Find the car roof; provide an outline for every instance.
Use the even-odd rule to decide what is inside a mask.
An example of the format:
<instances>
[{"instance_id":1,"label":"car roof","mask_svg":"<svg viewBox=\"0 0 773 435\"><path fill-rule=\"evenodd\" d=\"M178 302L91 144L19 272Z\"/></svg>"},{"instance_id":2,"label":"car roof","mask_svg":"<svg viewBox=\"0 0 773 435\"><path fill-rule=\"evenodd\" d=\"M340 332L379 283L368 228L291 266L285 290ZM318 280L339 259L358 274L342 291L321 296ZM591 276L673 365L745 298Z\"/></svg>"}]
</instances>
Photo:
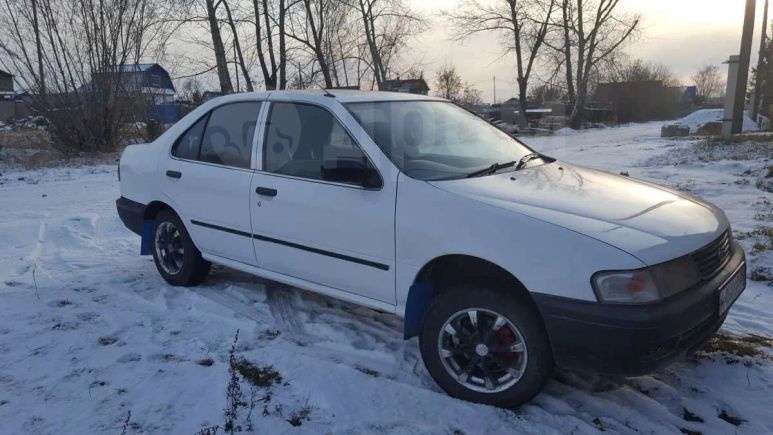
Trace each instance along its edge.
<instances>
[{"instance_id":1,"label":"car roof","mask_svg":"<svg viewBox=\"0 0 773 435\"><path fill-rule=\"evenodd\" d=\"M318 101L325 97L333 98L342 103L365 102L394 101L446 101L441 98L409 93L374 91L369 91L334 89L325 90L319 89L309 89L305 90L287 90L232 94L217 98L218 101L223 102L234 100L238 100L249 99L250 97L265 98L270 95L270 98L306 101Z\"/></svg>"}]
</instances>

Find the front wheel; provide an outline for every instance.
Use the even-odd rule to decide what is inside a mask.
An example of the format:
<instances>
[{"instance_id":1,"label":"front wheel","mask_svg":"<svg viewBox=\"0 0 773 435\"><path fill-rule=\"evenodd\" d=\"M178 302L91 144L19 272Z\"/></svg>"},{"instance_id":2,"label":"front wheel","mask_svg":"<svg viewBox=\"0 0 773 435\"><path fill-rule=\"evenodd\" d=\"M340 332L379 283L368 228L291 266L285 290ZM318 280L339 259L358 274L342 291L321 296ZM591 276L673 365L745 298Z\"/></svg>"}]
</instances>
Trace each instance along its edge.
<instances>
[{"instance_id":1,"label":"front wheel","mask_svg":"<svg viewBox=\"0 0 773 435\"><path fill-rule=\"evenodd\" d=\"M516 406L530 400L543 388L553 370L552 354L544 327L532 303L527 299L510 291L498 290L483 286L464 286L438 296L427 312L419 339L422 357L429 372L438 384L450 395L464 400L502 407Z\"/></svg>"},{"instance_id":2,"label":"front wheel","mask_svg":"<svg viewBox=\"0 0 773 435\"><path fill-rule=\"evenodd\" d=\"M169 284L177 286L194 286L203 282L209 272L210 263L203 259L200 252L193 243L190 236L179 217L170 210L163 210L157 214L154 224L153 239L153 258L159 272Z\"/></svg>"}]
</instances>

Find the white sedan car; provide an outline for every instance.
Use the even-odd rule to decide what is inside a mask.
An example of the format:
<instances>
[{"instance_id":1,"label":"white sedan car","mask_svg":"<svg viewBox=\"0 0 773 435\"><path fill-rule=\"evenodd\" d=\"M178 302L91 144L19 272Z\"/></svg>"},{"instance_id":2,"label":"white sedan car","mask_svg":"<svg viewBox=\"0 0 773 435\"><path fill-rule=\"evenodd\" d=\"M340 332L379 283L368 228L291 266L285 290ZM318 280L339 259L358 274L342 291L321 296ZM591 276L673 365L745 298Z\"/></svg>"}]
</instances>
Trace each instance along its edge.
<instances>
[{"instance_id":1,"label":"white sedan car","mask_svg":"<svg viewBox=\"0 0 773 435\"><path fill-rule=\"evenodd\" d=\"M118 213L127 227L142 237L141 254L152 254L161 276L172 285L192 286L201 283L214 263L405 317L404 337L418 336L425 366L439 385L456 398L507 407L527 401L539 392L555 367L611 374L638 374L653 371L698 347L717 330L746 283L745 253L733 239L725 213L707 202L659 186L573 165L538 153L465 110L445 100L412 94L336 91L237 94L212 100L193 111L152 143L127 147L120 159Z\"/></svg>"}]
</instances>

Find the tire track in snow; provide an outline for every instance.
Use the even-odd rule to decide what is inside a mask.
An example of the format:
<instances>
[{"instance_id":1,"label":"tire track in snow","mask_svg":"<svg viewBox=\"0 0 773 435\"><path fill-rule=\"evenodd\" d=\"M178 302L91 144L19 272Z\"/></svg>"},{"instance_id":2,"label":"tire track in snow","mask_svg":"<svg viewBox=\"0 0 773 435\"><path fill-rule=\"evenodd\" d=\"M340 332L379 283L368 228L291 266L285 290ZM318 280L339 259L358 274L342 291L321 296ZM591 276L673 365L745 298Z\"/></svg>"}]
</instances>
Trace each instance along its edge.
<instances>
[{"instance_id":1,"label":"tire track in snow","mask_svg":"<svg viewBox=\"0 0 773 435\"><path fill-rule=\"evenodd\" d=\"M306 333L305 328L298 315L299 307L295 306L291 300L293 289L286 287L277 285L273 283L266 284L267 302L273 317L278 325L283 327L292 337L299 338Z\"/></svg>"}]
</instances>

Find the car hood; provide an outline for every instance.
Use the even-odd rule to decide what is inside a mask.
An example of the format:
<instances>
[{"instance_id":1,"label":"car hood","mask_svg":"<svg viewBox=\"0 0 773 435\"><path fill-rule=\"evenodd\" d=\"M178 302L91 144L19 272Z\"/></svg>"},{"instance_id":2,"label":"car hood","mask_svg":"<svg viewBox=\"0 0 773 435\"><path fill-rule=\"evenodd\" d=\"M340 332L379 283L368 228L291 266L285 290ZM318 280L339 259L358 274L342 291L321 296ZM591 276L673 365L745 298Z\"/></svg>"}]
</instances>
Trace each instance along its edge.
<instances>
[{"instance_id":1,"label":"car hood","mask_svg":"<svg viewBox=\"0 0 773 435\"><path fill-rule=\"evenodd\" d=\"M468 198L517 212L591 237L619 248L637 257L646 264L655 264L687 254L704 246L719 236L729 225L726 217L720 209L704 201L654 184L562 162L555 162L518 171L468 179L430 182L436 187ZM557 246L556 249L571 249L571 246Z\"/></svg>"}]
</instances>

